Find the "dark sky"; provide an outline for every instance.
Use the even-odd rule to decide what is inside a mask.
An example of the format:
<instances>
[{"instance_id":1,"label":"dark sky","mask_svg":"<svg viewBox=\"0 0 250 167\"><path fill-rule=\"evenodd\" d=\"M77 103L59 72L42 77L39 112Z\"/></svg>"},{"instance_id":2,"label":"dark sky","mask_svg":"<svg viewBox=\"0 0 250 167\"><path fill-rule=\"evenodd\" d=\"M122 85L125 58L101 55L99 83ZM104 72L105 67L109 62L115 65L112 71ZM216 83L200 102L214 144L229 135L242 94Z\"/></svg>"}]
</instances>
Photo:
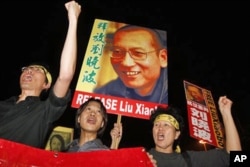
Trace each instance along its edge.
<instances>
[{"instance_id":1,"label":"dark sky","mask_svg":"<svg viewBox=\"0 0 250 167\"><path fill-rule=\"evenodd\" d=\"M113 0L105 3L100 0L86 0L82 1L78 1L82 6L82 12L79 20L78 43L78 60L76 76L71 86L74 91L79 73L84 54L94 19L97 18L111 20L150 27L165 30L167 31L168 58L169 76L169 104L178 106L185 112L186 106L183 84L183 79L210 90L216 103L220 95L226 95L233 100L233 113L242 141L243 149L250 150L249 142L250 136L250 112L248 106L250 99L250 92L248 84L250 78L248 60L250 55L249 46L250 33L248 5L243 1L236 2L220 1L183 1L167 2L155 1L139 3L127 1L118 1ZM6 1L1 4L0 16L1 20L1 47L2 55L1 68L0 72L2 91L0 98L4 99L12 95L19 94L19 80L20 68L30 62L37 61L45 61L50 65L53 75L57 75L60 55L67 29L67 15L64 5L64 1L57 1L53 2L43 1L16 1L6 2ZM120 147L135 146L142 146L149 147L153 145L151 137L151 131L149 122L145 120L139 120L134 118L122 117L124 134ZM57 125L74 127L74 118L75 110L69 107L60 120L56 123ZM183 142L184 148L191 148L202 149L198 142L191 139ZM115 120L116 122L116 116L110 114L110 124L104 137L104 142L109 143L109 132Z\"/></svg>"}]
</instances>

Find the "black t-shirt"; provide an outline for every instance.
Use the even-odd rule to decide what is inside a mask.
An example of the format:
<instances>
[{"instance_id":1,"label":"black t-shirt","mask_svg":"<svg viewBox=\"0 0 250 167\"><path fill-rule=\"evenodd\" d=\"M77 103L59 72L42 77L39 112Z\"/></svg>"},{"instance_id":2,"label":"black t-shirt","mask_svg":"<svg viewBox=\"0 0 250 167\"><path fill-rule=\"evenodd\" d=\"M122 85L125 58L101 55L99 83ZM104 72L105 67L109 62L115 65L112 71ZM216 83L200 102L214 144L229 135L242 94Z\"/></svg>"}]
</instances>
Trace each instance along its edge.
<instances>
[{"instance_id":1,"label":"black t-shirt","mask_svg":"<svg viewBox=\"0 0 250 167\"><path fill-rule=\"evenodd\" d=\"M212 150L204 151L187 151L188 156L192 165L192 167L229 167L230 157L228 153L223 149L210 149ZM182 154L178 153L166 153L158 152L153 148L149 150L149 153L153 155L153 157L157 162L157 166L160 167L168 167L166 166L173 167L188 167L188 165Z\"/></svg>"},{"instance_id":2,"label":"black t-shirt","mask_svg":"<svg viewBox=\"0 0 250 167\"><path fill-rule=\"evenodd\" d=\"M53 93L53 91L51 91L47 99L42 102L39 97L35 97L31 96L27 97L24 101L16 102L18 98L14 96L4 101L0 101L0 138L1 138L28 145L39 148L44 148L46 141L45 141L53 122L60 118L67 106L70 99L70 92L69 90L65 98L57 98Z\"/></svg>"}]
</instances>

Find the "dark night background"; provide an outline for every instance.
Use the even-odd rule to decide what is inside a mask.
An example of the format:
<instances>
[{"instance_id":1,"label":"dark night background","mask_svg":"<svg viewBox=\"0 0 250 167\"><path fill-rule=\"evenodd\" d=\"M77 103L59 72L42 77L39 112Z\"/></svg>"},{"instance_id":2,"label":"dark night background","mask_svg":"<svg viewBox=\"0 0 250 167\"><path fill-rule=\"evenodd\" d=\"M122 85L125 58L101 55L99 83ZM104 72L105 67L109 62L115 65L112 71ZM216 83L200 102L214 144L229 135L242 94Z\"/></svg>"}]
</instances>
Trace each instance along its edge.
<instances>
[{"instance_id":1,"label":"dark night background","mask_svg":"<svg viewBox=\"0 0 250 167\"><path fill-rule=\"evenodd\" d=\"M78 59L75 77L71 85L71 90L75 89L76 84L82 63L84 54L90 34L94 19L96 18L117 21L160 29L167 31L168 58L169 78L169 104L180 107L183 111L184 116L186 112L186 104L183 83L183 79L210 90L217 105L219 95L226 95L233 100L233 113L242 143L243 149L250 150L250 114L249 106L250 102L249 77L249 66L250 42L249 11L247 3L243 1L165 1L136 1L112 0L105 2L101 0L85 0L83 1L78 1L82 6L82 12L79 19L78 30ZM2 89L0 99L5 99L12 95L18 95L20 91L19 88L19 82L20 68L30 62L37 61L44 61L49 64L54 76L57 76L59 66L59 61L67 29L67 13L63 3L68 1L19 1L1 2L0 18L1 20L1 64L0 69L1 85ZM143 146L147 148L153 146L153 142L151 134L151 124L146 120L125 117L122 117L123 129L123 138L119 147L130 147ZM76 109L68 107L67 111L54 125L74 127L74 118ZM186 136L182 142L182 149L187 149L204 150L203 146L195 140L188 137L188 128L185 135ZM109 114L109 125L104 136L103 140L108 146L110 142L109 133L117 116Z\"/></svg>"}]
</instances>

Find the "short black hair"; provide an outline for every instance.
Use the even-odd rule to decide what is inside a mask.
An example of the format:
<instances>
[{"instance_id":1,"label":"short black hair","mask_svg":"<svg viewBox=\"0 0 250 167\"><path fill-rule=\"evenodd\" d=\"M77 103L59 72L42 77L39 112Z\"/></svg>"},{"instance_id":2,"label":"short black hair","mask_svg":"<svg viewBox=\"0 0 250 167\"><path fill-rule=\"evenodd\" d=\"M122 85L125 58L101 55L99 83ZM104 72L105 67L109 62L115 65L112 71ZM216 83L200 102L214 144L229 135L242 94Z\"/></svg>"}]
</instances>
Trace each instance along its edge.
<instances>
[{"instance_id":1,"label":"short black hair","mask_svg":"<svg viewBox=\"0 0 250 167\"><path fill-rule=\"evenodd\" d=\"M167 45L166 45L164 40L161 35L159 31L156 29L145 27L134 25L128 24L124 26L119 28L120 29L117 29L112 38L116 35L115 34L121 31L127 31L131 30L131 31L140 29L143 30L144 30L150 33L152 36L154 40L158 46L159 48L157 49L162 49L167 47Z\"/></svg>"}]
</instances>

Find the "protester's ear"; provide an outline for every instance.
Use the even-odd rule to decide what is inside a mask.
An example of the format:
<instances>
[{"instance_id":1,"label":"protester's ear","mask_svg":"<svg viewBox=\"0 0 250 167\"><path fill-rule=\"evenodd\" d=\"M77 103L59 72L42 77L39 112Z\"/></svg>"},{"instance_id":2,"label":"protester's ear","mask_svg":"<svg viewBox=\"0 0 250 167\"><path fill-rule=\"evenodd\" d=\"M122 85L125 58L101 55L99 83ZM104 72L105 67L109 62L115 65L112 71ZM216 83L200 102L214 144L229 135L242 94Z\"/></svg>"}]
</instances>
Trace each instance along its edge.
<instances>
[{"instance_id":1,"label":"protester's ear","mask_svg":"<svg viewBox=\"0 0 250 167\"><path fill-rule=\"evenodd\" d=\"M43 86L43 90L45 90L45 91L49 90L50 86L51 88L51 83L44 83Z\"/></svg>"},{"instance_id":2,"label":"protester's ear","mask_svg":"<svg viewBox=\"0 0 250 167\"><path fill-rule=\"evenodd\" d=\"M167 57L167 49L161 49L159 52L159 56L161 67L163 68L167 67L167 61L168 63L167 59L168 55Z\"/></svg>"},{"instance_id":3,"label":"protester's ear","mask_svg":"<svg viewBox=\"0 0 250 167\"><path fill-rule=\"evenodd\" d=\"M175 138L176 141L179 137L181 133L180 131L176 131Z\"/></svg>"},{"instance_id":4,"label":"protester's ear","mask_svg":"<svg viewBox=\"0 0 250 167\"><path fill-rule=\"evenodd\" d=\"M104 126L104 121L102 121L101 128Z\"/></svg>"},{"instance_id":5,"label":"protester's ear","mask_svg":"<svg viewBox=\"0 0 250 167\"><path fill-rule=\"evenodd\" d=\"M49 89L51 87L51 83L46 83L45 88L45 89Z\"/></svg>"},{"instance_id":6,"label":"protester's ear","mask_svg":"<svg viewBox=\"0 0 250 167\"><path fill-rule=\"evenodd\" d=\"M80 122L80 116L78 116L77 121L79 124Z\"/></svg>"}]
</instances>

